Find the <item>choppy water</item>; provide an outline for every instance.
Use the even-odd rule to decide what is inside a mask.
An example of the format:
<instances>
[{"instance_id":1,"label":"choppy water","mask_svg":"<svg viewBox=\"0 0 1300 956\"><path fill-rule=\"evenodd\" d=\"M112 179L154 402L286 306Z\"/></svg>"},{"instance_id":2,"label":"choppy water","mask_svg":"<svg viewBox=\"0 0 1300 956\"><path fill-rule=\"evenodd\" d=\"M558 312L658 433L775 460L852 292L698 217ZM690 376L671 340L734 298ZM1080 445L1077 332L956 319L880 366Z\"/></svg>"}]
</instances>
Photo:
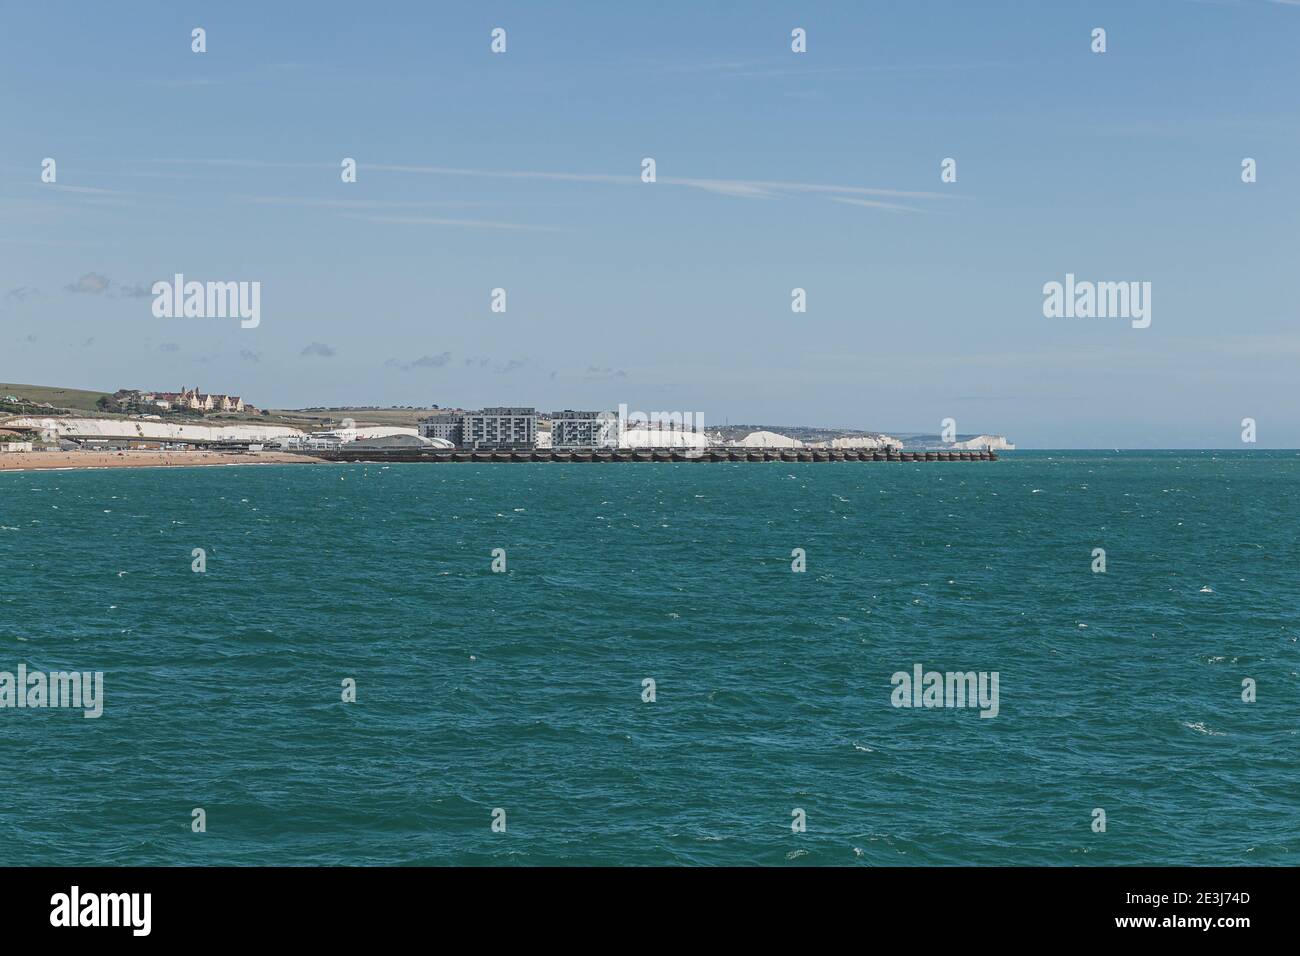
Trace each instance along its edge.
<instances>
[{"instance_id":1,"label":"choppy water","mask_svg":"<svg viewBox=\"0 0 1300 956\"><path fill-rule=\"evenodd\" d=\"M1085 864L1300 863L1300 456L1282 453L1013 453L997 463L281 466L0 474L0 670L103 670L106 702L99 720L66 710L0 710L0 863L529 864ZM919 662L927 669L999 672L1000 713L891 707L891 675ZM807 550L807 573L791 573L792 548ZM1106 549L1107 574L1091 573L1093 547ZM190 571L194 547L207 549L207 573ZM341 680L355 677L358 701L341 702ZM194 807L206 809L207 833L190 832ZM507 573L491 572L492 549L506 549ZM1257 680L1258 701L1242 702L1242 679ZM1106 833L1091 832L1094 807L1107 812ZM806 811L807 833L791 832L793 809ZM489 828L496 807L506 810L506 833ZM656 702L641 701L645 677L656 680Z\"/></svg>"}]
</instances>

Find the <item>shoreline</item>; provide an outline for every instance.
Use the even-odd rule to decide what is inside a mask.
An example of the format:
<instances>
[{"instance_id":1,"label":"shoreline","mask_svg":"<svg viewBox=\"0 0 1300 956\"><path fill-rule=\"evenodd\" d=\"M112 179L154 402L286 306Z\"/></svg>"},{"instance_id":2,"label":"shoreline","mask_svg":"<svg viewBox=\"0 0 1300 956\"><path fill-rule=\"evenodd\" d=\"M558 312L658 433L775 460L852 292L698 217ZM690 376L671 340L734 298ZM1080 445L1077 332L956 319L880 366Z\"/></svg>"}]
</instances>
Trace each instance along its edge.
<instances>
[{"instance_id":1,"label":"shoreline","mask_svg":"<svg viewBox=\"0 0 1300 956\"><path fill-rule=\"evenodd\" d=\"M118 468L213 467L250 464L322 464L321 459L306 455L278 452L236 452L132 450L120 452L55 451L37 452L17 452L0 454L0 473L60 470L100 470Z\"/></svg>"}]
</instances>

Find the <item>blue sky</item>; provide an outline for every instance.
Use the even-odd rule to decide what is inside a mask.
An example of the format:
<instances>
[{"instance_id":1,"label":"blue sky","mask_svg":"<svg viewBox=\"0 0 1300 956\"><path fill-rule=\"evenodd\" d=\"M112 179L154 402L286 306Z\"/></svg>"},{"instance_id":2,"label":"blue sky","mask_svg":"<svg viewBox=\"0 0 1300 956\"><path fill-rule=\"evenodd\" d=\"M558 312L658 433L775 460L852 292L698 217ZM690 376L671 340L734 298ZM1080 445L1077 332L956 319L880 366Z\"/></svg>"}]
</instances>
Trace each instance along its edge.
<instances>
[{"instance_id":1,"label":"blue sky","mask_svg":"<svg viewBox=\"0 0 1300 956\"><path fill-rule=\"evenodd\" d=\"M1241 418L1257 419L1260 446L1300 447L1297 267L1300 185L1300 4L1275 0L969 3L917 1L865 3L368 3L4 3L0 36L0 380L107 389L199 385L273 407L331 404L493 404L701 411L706 422L789 423L936 432L946 416L964 433L1002 432L1025 447L1240 447ZM255 330L228 319L155 319L148 286L179 271L189 279L261 281L262 322ZM1125 319L1045 319L1042 286L1069 273L1088 280L1152 282L1152 326L1134 330ZM790 52L791 28L807 29L808 53ZM340 181L341 158L358 159L358 182ZM208 53L191 53L190 30L206 28ZM507 53L489 52L492 28L507 29ZM57 184L40 183L42 158L57 160ZM1241 183L1242 158L1258 161L1258 183ZM1092 28L1107 29L1107 53L1090 52ZM940 182L942 158L957 159L957 183ZM808 312L790 312L793 287L807 289ZM639 181L645 156L656 158L658 183ZM489 311L494 287L507 289L507 313Z\"/></svg>"}]
</instances>

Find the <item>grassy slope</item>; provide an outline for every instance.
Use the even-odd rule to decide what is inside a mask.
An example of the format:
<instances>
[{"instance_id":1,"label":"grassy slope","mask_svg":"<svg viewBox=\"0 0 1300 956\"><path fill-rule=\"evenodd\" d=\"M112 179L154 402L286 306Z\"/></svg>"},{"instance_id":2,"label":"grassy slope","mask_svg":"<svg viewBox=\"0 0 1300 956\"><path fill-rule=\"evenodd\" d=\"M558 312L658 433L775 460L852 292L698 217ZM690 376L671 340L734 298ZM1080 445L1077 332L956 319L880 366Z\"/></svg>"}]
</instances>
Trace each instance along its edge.
<instances>
[{"instance_id":1,"label":"grassy slope","mask_svg":"<svg viewBox=\"0 0 1300 956\"><path fill-rule=\"evenodd\" d=\"M337 426L345 418L351 418L359 425L385 425L415 427L419 419L428 416L432 410L422 409L325 409L321 410L271 410L269 415L210 414L202 419L184 419L188 423L200 424L241 423L284 425L311 430ZM127 417L100 411L95 403L109 393L85 390L0 382L0 399L13 395L30 402L47 402L56 408L101 417ZM45 410L31 410L36 415Z\"/></svg>"},{"instance_id":2,"label":"grassy slope","mask_svg":"<svg viewBox=\"0 0 1300 956\"><path fill-rule=\"evenodd\" d=\"M83 390L19 384L0 383L0 399L12 395L33 402L47 402L59 408L65 408L81 412L97 412L96 403L100 398L111 393Z\"/></svg>"},{"instance_id":3,"label":"grassy slope","mask_svg":"<svg viewBox=\"0 0 1300 956\"><path fill-rule=\"evenodd\" d=\"M337 425L345 418L351 418L359 425L381 425L416 428L419 419L430 416L432 409L314 409L309 410L271 410L269 418L298 427L312 429L322 429Z\"/></svg>"}]
</instances>

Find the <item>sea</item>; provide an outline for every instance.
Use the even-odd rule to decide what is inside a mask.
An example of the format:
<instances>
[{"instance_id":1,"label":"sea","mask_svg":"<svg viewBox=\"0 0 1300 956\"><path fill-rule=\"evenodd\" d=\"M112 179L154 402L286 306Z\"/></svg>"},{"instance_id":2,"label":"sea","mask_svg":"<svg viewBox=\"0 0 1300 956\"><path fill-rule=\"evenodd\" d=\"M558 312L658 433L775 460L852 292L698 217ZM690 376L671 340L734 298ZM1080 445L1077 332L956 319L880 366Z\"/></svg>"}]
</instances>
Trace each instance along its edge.
<instances>
[{"instance_id":1,"label":"sea","mask_svg":"<svg viewBox=\"0 0 1300 956\"><path fill-rule=\"evenodd\" d=\"M991 463L321 464L0 473L0 672L102 672L101 716L76 707L0 707L0 865L810 865L1300 865L1300 452L1012 452ZM996 708L946 693L948 672L997 678ZM900 682L919 671L944 682L929 702Z\"/></svg>"}]
</instances>

